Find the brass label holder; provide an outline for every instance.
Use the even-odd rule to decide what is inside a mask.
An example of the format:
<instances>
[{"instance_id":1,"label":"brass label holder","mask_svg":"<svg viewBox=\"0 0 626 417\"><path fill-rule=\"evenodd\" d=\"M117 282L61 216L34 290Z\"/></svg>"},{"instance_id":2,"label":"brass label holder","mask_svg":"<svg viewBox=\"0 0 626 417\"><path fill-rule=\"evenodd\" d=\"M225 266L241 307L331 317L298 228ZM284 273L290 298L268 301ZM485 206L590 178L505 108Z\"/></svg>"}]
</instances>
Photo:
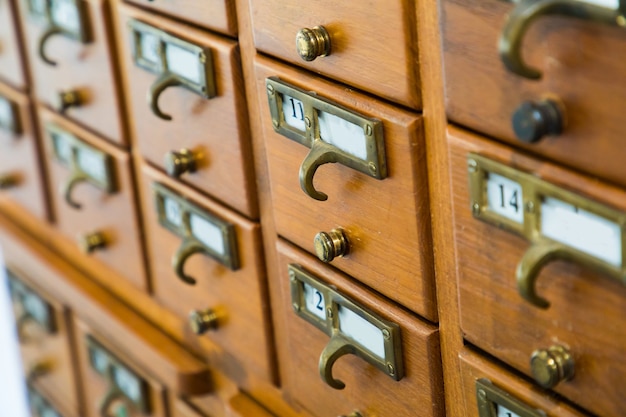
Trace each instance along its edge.
<instances>
[{"instance_id":1,"label":"brass label holder","mask_svg":"<svg viewBox=\"0 0 626 417\"><path fill-rule=\"evenodd\" d=\"M344 296L335 289L319 280L298 265L288 264L290 282L292 305L297 315L316 327L330 337L330 341L322 353L319 362L319 369L322 380L334 389L343 389L346 385L332 376L332 368L337 359L347 354L356 355L379 369L397 382L404 377L404 371L400 328L398 324L387 321L375 313ZM351 324L364 323L369 330L369 337L362 338L352 333L348 327L348 318ZM344 318L346 327L342 327Z\"/></svg>"},{"instance_id":2,"label":"brass label holder","mask_svg":"<svg viewBox=\"0 0 626 417\"><path fill-rule=\"evenodd\" d=\"M189 257L196 253L204 253L234 271L240 268L236 230L235 226L221 219L215 215L199 207L160 183L154 183L153 187L159 224L184 240L172 261L176 273L182 280L190 284L195 284L195 279L186 275L183 271L184 264ZM215 239L210 241L203 241L204 233L208 238ZM194 230L194 225L198 228L203 230Z\"/></svg>"},{"instance_id":3,"label":"brass label holder","mask_svg":"<svg viewBox=\"0 0 626 417\"><path fill-rule=\"evenodd\" d=\"M316 190L313 185L313 177L319 166L328 163L339 163L380 180L387 177L387 169L383 128L383 123L379 120L364 116L329 100L285 82L276 77L266 78L266 87L273 128L278 133L311 149L300 168L300 184L304 192L313 198L322 201L327 200L327 195ZM361 144L335 143L322 137L323 127L320 121L321 116L341 121L345 126L351 127L351 133L360 134ZM354 151L351 146L359 146L359 151ZM286 107L293 114L285 114Z\"/></svg>"},{"instance_id":4,"label":"brass label holder","mask_svg":"<svg viewBox=\"0 0 626 417\"><path fill-rule=\"evenodd\" d=\"M4 130L14 135L20 135L22 131L21 121L19 113L19 109L17 104L6 97L0 95L0 129Z\"/></svg>"},{"instance_id":5,"label":"brass label holder","mask_svg":"<svg viewBox=\"0 0 626 417\"><path fill-rule=\"evenodd\" d=\"M217 94L216 79L211 51L209 48L193 44L147 24L130 18L128 22L132 37L131 44L134 63L144 69L159 76L150 89L148 96L151 109L156 116L166 120L171 120L171 116L161 112L158 103L159 97L164 90L170 87L181 86L207 99L214 98ZM171 58L175 55L180 58L184 57L184 60Z\"/></svg>"},{"instance_id":6,"label":"brass label holder","mask_svg":"<svg viewBox=\"0 0 626 417\"><path fill-rule=\"evenodd\" d=\"M27 389L28 401L29 407L33 415L33 416L50 417L63 417L50 403L50 402L41 395L32 385L28 384Z\"/></svg>"},{"instance_id":7,"label":"brass label holder","mask_svg":"<svg viewBox=\"0 0 626 417\"><path fill-rule=\"evenodd\" d=\"M86 341L87 343L90 366L100 375L107 379L109 386L109 393L106 395L101 408L103 412L116 400L121 400L129 403L139 411L145 414L149 414L150 410L148 397L149 391L147 382L124 364L98 342L91 335L87 335Z\"/></svg>"},{"instance_id":8,"label":"brass label holder","mask_svg":"<svg viewBox=\"0 0 626 417\"><path fill-rule=\"evenodd\" d=\"M51 141L54 157L63 165L69 168L73 173L63 187L63 193L68 204L76 209L82 207L72 199L71 194L74 187L81 182L88 182L110 194L117 192L113 159L110 155L84 142L71 133L49 122L45 127L47 134Z\"/></svg>"},{"instance_id":9,"label":"brass label holder","mask_svg":"<svg viewBox=\"0 0 626 417\"><path fill-rule=\"evenodd\" d=\"M572 261L599 271L621 282L626 285L626 266L624 262L626 258L626 213L617 210L543 180L529 173L524 172L477 154L469 153L468 158L469 188L471 201L470 206L474 217L481 220L524 237L532 244L518 265L516 275L519 293L527 300L538 307L547 309L549 302L536 294L534 286L540 271L547 263L557 259ZM550 234L546 217L551 206L561 206L586 219L592 218L589 224L599 224L605 232L603 236L614 236L615 244L611 244L611 256L603 253L589 253L593 249L573 246L577 243ZM490 200L490 192L492 196L495 201Z\"/></svg>"},{"instance_id":10,"label":"brass label holder","mask_svg":"<svg viewBox=\"0 0 626 417\"><path fill-rule=\"evenodd\" d=\"M6 272L8 279L9 293L13 302L21 307L21 315L17 319L17 326L18 334L21 336L23 332L23 327L27 322L31 321L36 323L49 334L55 334L58 329L53 308L48 302L23 282L19 275L14 268L6 268Z\"/></svg>"},{"instance_id":11,"label":"brass label holder","mask_svg":"<svg viewBox=\"0 0 626 417\"><path fill-rule=\"evenodd\" d=\"M484 378L476 380L476 396L477 400L479 417L497 417L503 415L510 417L547 417L543 411L532 408L494 385L492 382ZM499 411L504 411L504 413L499 413ZM499 409L504 407L504 410Z\"/></svg>"},{"instance_id":12,"label":"brass label holder","mask_svg":"<svg viewBox=\"0 0 626 417\"><path fill-rule=\"evenodd\" d=\"M89 43L91 40L91 33L89 25L89 13L87 4L85 0L27 0L27 6L30 15L36 18L45 20L49 27L58 29L60 33L65 36L84 43Z\"/></svg>"}]
</instances>

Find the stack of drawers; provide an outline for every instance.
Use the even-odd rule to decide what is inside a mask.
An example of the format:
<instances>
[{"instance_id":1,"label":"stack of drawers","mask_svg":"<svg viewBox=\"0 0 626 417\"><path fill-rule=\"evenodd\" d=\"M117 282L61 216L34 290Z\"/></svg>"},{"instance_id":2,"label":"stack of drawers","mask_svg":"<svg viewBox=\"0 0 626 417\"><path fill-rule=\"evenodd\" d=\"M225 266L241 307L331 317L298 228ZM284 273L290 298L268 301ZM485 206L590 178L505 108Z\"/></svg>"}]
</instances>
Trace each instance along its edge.
<instances>
[{"instance_id":1,"label":"stack of drawers","mask_svg":"<svg viewBox=\"0 0 626 417\"><path fill-rule=\"evenodd\" d=\"M0 235L14 308L30 404L35 416L91 417L328 416L372 417L395 416L620 416L626 404L621 382L626 370L620 358L626 347L623 313L626 204L618 138L619 111L624 108L624 63L599 51L622 49L622 28L553 16L531 25L514 21L533 0L512 4L495 0L424 2L333 2L145 0L0 0ZM521 57L543 71L542 78L526 65ZM511 39L528 29L524 43ZM605 15L589 6L596 20Z\"/></svg>"}]
</instances>

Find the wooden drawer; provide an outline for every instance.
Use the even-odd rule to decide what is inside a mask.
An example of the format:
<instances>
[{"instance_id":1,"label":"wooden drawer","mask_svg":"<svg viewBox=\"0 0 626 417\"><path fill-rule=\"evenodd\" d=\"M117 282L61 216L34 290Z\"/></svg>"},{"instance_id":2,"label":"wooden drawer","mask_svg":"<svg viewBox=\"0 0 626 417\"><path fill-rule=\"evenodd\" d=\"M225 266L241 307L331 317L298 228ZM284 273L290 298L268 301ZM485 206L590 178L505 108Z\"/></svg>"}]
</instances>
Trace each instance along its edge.
<instances>
[{"instance_id":1,"label":"wooden drawer","mask_svg":"<svg viewBox=\"0 0 626 417\"><path fill-rule=\"evenodd\" d=\"M259 57L256 68L263 130L270 176L272 199L277 231L282 236L314 254L314 239L319 232L327 233L340 227L347 237L349 249L347 256L333 258L332 265L359 279L367 285L432 321L437 320L433 278L428 193L422 125L422 120L419 116L406 112L293 69ZM384 137L379 145L367 143L368 149L378 146L378 156L383 162L356 158L350 159L366 165L365 172L340 163L322 165L316 173L313 182L316 189L328 194L328 201L319 201L302 192L299 173L304 160L310 161L309 148L290 138L297 131L276 119L283 116L272 116L268 102L268 91L276 90L271 96L279 101L288 96L277 89L285 83L301 88L308 99L329 98L333 111L347 110L362 115L366 127L362 129L355 122L343 123L355 128L360 137L351 137L356 143L363 138L371 142L375 136ZM382 174L384 167L388 176L382 180L369 175L371 166L378 167L374 172ZM313 121L318 121L315 110L311 110ZM325 146L326 142L317 139L317 145ZM274 117L280 133L273 127ZM297 107L288 107L287 111L296 111ZM369 126L370 136L363 135Z\"/></svg>"},{"instance_id":2,"label":"wooden drawer","mask_svg":"<svg viewBox=\"0 0 626 417\"><path fill-rule=\"evenodd\" d=\"M107 139L122 146L127 144L124 122L124 107L119 94L119 78L116 67L115 48L111 43L114 38L111 4L110 0L55 0L54 4L58 4L58 22L65 22L66 27L74 27L73 35L56 33L48 38L43 47L48 63L40 55L40 41L51 25L42 14L46 12L30 8L29 4L50 4L54 2L18 1L25 33L25 50L31 68L36 97L42 102L58 111L64 111L68 117L84 126L94 130ZM75 28L85 28L82 32ZM81 19L72 18L83 15ZM83 34L84 43L79 33Z\"/></svg>"},{"instance_id":3,"label":"wooden drawer","mask_svg":"<svg viewBox=\"0 0 626 417\"><path fill-rule=\"evenodd\" d=\"M193 155L194 172L187 171L178 173L167 170L184 182L211 195L249 217L257 217L258 213L246 108L238 46L236 42L223 38L128 7L120 6L122 37L124 48L124 61L127 78L127 95L133 113L134 133L142 155L149 161L164 170L175 162L182 161L182 157L175 158L173 153L184 149ZM214 78L215 96L207 99L198 92L182 86L169 88L157 98L161 111L170 115L173 120L164 120L154 114L146 100L146 94L166 77L143 67L136 63L134 56L145 56L148 52L132 52L141 50L141 45L154 40L159 35L166 49L179 46L174 43L181 40L190 48L201 49L207 58L204 65L199 62L193 52L186 50L199 66L210 74L207 78L207 86ZM176 77L182 77L178 73L170 72ZM142 40L135 46L137 37Z\"/></svg>"},{"instance_id":4,"label":"wooden drawer","mask_svg":"<svg viewBox=\"0 0 626 417\"><path fill-rule=\"evenodd\" d=\"M626 62L618 58L626 49L623 29L567 17L549 16L538 19L530 25L521 50L525 60L544 74L540 80L528 79L508 71L500 59L498 51L498 41L505 26L506 17L515 7L514 3L495 0L473 0L469 1L445 0L443 10L443 26L447 111L450 120L486 134L498 137L525 149L581 171L599 176L622 185L626 184L623 163L626 150L622 144L623 114L626 109ZM518 140L513 129L512 116L524 102L536 103L551 98L562 104L564 122L563 133L530 144ZM537 120L551 120L549 110L534 111L527 104L520 112L520 127L525 126L528 132L535 132L533 125L541 125Z\"/></svg>"},{"instance_id":5,"label":"wooden drawer","mask_svg":"<svg viewBox=\"0 0 626 417\"><path fill-rule=\"evenodd\" d=\"M413 108L421 108L421 99L417 53L417 34L413 1L371 1L364 7L357 7L351 3L340 3L329 1L305 2L272 0L268 1L250 0L254 40L257 49L294 64L301 65L310 70ZM301 29L312 29L319 26L325 27L330 39L330 54L306 63L300 56L296 47L296 37Z\"/></svg>"},{"instance_id":6,"label":"wooden drawer","mask_svg":"<svg viewBox=\"0 0 626 417\"><path fill-rule=\"evenodd\" d=\"M464 402L466 406L464 417L509 417L513 416L528 417L584 417L585 415L566 404L548 395L539 388L529 383L525 379L505 371L490 361L466 349L459 354L464 398ZM495 413L489 414L482 410L489 410L491 406L495 408Z\"/></svg>"},{"instance_id":7,"label":"wooden drawer","mask_svg":"<svg viewBox=\"0 0 626 417\"><path fill-rule=\"evenodd\" d=\"M154 416L164 417L168 415L167 406L165 400L165 387L160 383L152 379L149 375L150 369L138 369L129 356L131 353L106 345L106 334L100 335L79 320L75 318L76 334L78 349L78 362L83 383L86 406L85 417L99 417L103 415ZM126 408L126 413L121 412L118 408Z\"/></svg>"},{"instance_id":8,"label":"wooden drawer","mask_svg":"<svg viewBox=\"0 0 626 417\"><path fill-rule=\"evenodd\" d=\"M174 17L184 20L197 25L233 36L237 36L237 20L235 10L235 2L232 0L223 0L208 2L199 2L192 0L127 0L130 2L149 9Z\"/></svg>"},{"instance_id":9,"label":"wooden drawer","mask_svg":"<svg viewBox=\"0 0 626 417\"><path fill-rule=\"evenodd\" d=\"M267 314L266 285L260 226L226 209L144 164L141 170L141 180L144 224L148 256L152 273L152 292L156 300L180 318L180 325L188 336L186 342L203 350L211 356L211 363L238 383L244 385L250 382L248 373L270 381L274 372L270 364L270 345L269 320ZM180 270L187 281L183 281L175 266L180 265ZM207 328L194 328L194 323L203 323Z\"/></svg>"},{"instance_id":10,"label":"wooden drawer","mask_svg":"<svg viewBox=\"0 0 626 417\"><path fill-rule=\"evenodd\" d=\"M556 346L568 350L573 360L574 379L558 383L553 389L600 416L620 416L626 405L620 382L626 370L621 358L626 347L626 324L622 319L626 290L622 283L623 239L626 199L624 191L538 160L451 127L449 137L451 157L454 220L456 233L459 298L462 330L468 341L531 376L530 360L536 351L537 378L549 387L558 381L539 364L557 359L561 361L563 373L570 367L563 351L538 352ZM468 189L468 181L472 186L472 193Z\"/></svg>"},{"instance_id":11,"label":"wooden drawer","mask_svg":"<svg viewBox=\"0 0 626 417\"><path fill-rule=\"evenodd\" d=\"M140 289L147 290L148 286L136 209L130 156L104 141L97 136L71 123L43 107L38 107L47 167L47 177L52 188L50 197L56 227L70 239L75 240L83 250L104 266L113 270L127 279Z\"/></svg>"},{"instance_id":12,"label":"wooden drawer","mask_svg":"<svg viewBox=\"0 0 626 417\"><path fill-rule=\"evenodd\" d=\"M2 47L0 50L0 80L4 81L21 90L26 90L28 87L28 79L26 74L26 68L21 51L21 41L17 25L16 2L10 1L5 1L0 4L0 44Z\"/></svg>"},{"instance_id":13,"label":"wooden drawer","mask_svg":"<svg viewBox=\"0 0 626 417\"><path fill-rule=\"evenodd\" d=\"M25 377L28 384L42 394L61 410L67 410L72 417L80 415L81 406L74 362L74 349L71 343L71 323L68 309L58 302L47 296L32 283L22 271L19 264L10 263L7 267L11 297L13 301ZM64 387L63 391L57 388Z\"/></svg>"},{"instance_id":14,"label":"wooden drawer","mask_svg":"<svg viewBox=\"0 0 626 417\"><path fill-rule=\"evenodd\" d=\"M419 409L422 416L443 416L443 392L438 329L347 279L284 241L278 243L280 273L277 278L281 283L283 299L274 311L286 321L286 339L277 342L286 345L280 350L289 353L280 358L286 398L297 407L302 407L316 416L345 415L358 410L363 417L412 416ZM346 383L344 389L335 389L319 375L329 374L329 379L336 378ZM320 327L326 325L332 326L332 337ZM307 282L302 274L309 275Z\"/></svg>"},{"instance_id":15,"label":"wooden drawer","mask_svg":"<svg viewBox=\"0 0 626 417\"><path fill-rule=\"evenodd\" d=\"M31 104L27 97L0 83L0 184L0 203L5 204L17 204L22 207L41 220L47 221L49 216L44 184L40 169L40 158L37 132L35 128Z\"/></svg>"}]
</instances>

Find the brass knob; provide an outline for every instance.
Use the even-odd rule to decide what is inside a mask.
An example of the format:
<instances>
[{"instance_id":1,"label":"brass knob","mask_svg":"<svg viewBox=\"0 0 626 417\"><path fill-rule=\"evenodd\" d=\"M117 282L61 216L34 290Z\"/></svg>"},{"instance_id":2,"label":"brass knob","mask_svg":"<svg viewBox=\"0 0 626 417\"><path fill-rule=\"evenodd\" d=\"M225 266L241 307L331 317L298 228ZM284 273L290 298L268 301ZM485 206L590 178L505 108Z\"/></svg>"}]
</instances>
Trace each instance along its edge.
<instances>
[{"instance_id":1,"label":"brass knob","mask_svg":"<svg viewBox=\"0 0 626 417\"><path fill-rule=\"evenodd\" d=\"M296 49L301 58L306 61L312 61L319 57L329 56L331 52L331 42L329 32L322 26L315 26L313 29L304 28L299 31L296 36Z\"/></svg>"},{"instance_id":2,"label":"brass knob","mask_svg":"<svg viewBox=\"0 0 626 417\"><path fill-rule=\"evenodd\" d=\"M101 232L92 232L79 237L79 245L82 251L86 253L91 253L96 250L105 248L107 244L104 234Z\"/></svg>"},{"instance_id":3,"label":"brass knob","mask_svg":"<svg viewBox=\"0 0 626 417\"><path fill-rule=\"evenodd\" d=\"M216 330L218 327L218 317L215 311L211 309L207 309L203 310L194 310L190 312L189 317L189 324L193 332L198 335L201 335L211 330Z\"/></svg>"},{"instance_id":4,"label":"brass knob","mask_svg":"<svg viewBox=\"0 0 626 417\"><path fill-rule=\"evenodd\" d=\"M540 349L533 352L530 361L532 376L539 385L545 388L554 388L558 383L572 379L574 375L574 362L572 357L568 350L561 346L556 345L546 349Z\"/></svg>"},{"instance_id":5,"label":"brass knob","mask_svg":"<svg viewBox=\"0 0 626 417\"><path fill-rule=\"evenodd\" d=\"M341 415L337 417L363 417L363 413L362 415L358 410L357 412L356 410L351 413L347 415Z\"/></svg>"},{"instance_id":6,"label":"brass knob","mask_svg":"<svg viewBox=\"0 0 626 417\"><path fill-rule=\"evenodd\" d=\"M71 107L78 107L84 104L80 92L77 90L58 91L56 107L60 113L64 113Z\"/></svg>"},{"instance_id":7,"label":"brass knob","mask_svg":"<svg viewBox=\"0 0 626 417\"><path fill-rule=\"evenodd\" d=\"M168 152L165 156L164 161L166 172L173 177L178 177L187 172L192 173L196 171L197 167L197 157L190 149L182 149L181 150Z\"/></svg>"},{"instance_id":8,"label":"brass knob","mask_svg":"<svg viewBox=\"0 0 626 417\"><path fill-rule=\"evenodd\" d=\"M563 119L561 107L555 100L546 99L541 101L525 101L516 109L512 117L512 121L513 129L517 138L521 141L527 143L536 143L545 136L552 135L557 135L561 133L563 129Z\"/></svg>"},{"instance_id":9,"label":"brass knob","mask_svg":"<svg viewBox=\"0 0 626 417\"><path fill-rule=\"evenodd\" d=\"M324 262L327 263L331 262L336 257L343 257L349 253L349 241L346 235L342 229L336 228L327 233L328 232L319 232L314 239L314 246L317 257Z\"/></svg>"},{"instance_id":10,"label":"brass knob","mask_svg":"<svg viewBox=\"0 0 626 417\"><path fill-rule=\"evenodd\" d=\"M4 190L9 189L14 187L18 184L19 180L19 178L14 174L4 174L0 175L0 189Z\"/></svg>"}]
</instances>

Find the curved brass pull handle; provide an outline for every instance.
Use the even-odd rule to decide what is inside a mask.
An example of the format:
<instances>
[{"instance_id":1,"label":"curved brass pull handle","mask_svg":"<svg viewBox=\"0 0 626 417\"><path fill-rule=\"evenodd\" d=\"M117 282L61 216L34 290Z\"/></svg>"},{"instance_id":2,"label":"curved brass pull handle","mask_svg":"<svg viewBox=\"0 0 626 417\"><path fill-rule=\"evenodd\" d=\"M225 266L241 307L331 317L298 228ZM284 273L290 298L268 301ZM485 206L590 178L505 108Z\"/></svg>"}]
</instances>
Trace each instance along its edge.
<instances>
[{"instance_id":1,"label":"curved brass pull handle","mask_svg":"<svg viewBox=\"0 0 626 417\"><path fill-rule=\"evenodd\" d=\"M175 254L172 259L172 265L177 276L184 282L190 285L195 285L197 281L192 277L184 273L184 265L188 258L197 253L205 253L206 251L203 245L194 239L185 239Z\"/></svg>"},{"instance_id":2,"label":"curved brass pull handle","mask_svg":"<svg viewBox=\"0 0 626 417\"><path fill-rule=\"evenodd\" d=\"M158 102L160 96L165 89L172 87L181 85L182 83L176 75L166 72L157 79L150 88L147 97L148 103L154 115L164 120L168 121L173 120L171 116L162 112L159 107Z\"/></svg>"},{"instance_id":3,"label":"curved brass pull handle","mask_svg":"<svg viewBox=\"0 0 626 417\"><path fill-rule=\"evenodd\" d=\"M299 175L300 185L303 191L312 198L319 201L326 201L328 198L327 194L317 191L313 184L313 178L317 170L321 165L329 163L335 163L339 161L341 155L334 146L327 143L321 140L314 140L309 152L303 161L300 168Z\"/></svg>"},{"instance_id":4,"label":"curved brass pull handle","mask_svg":"<svg viewBox=\"0 0 626 417\"><path fill-rule=\"evenodd\" d=\"M38 42L38 53L41 60L45 63L51 66L56 66L57 62L53 60L48 57L45 51L45 46L47 42L52 36L63 33L63 31L60 27L51 26L42 34Z\"/></svg>"},{"instance_id":5,"label":"curved brass pull handle","mask_svg":"<svg viewBox=\"0 0 626 417\"><path fill-rule=\"evenodd\" d=\"M623 12L618 9L612 9L578 0L520 0L508 18L498 43L499 52L501 59L507 68L512 72L523 77L531 79L539 79L542 75L540 71L527 65L524 61L521 50L525 33L533 22L539 17L552 14L560 14L613 25L624 26L625 22ZM621 3L619 8L623 9Z\"/></svg>"},{"instance_id":6,"label":"curved brass pull handle","mask_svg":"<svg viewBox=\"0 0 626 417\"><path fill-rule=\"evenodd\" d=\"M74 172L68 181L63 185L62 190L65 200L69 206L77 210L81 209L82 205L74 201L71 194L75 186L80 183L88 180L88 177L84 174L78 172Z\"/></svg>"},{"instance_id":7,"label":"curved brass pull handle","mask_svg":"<svg viewBox=\"0 0 626 417\"><path fill-rule=\"evenodd\" d=\"M345 388L345 383L340 380L335 379L332 374L332 368L335 362L341 357L348 354L356 354L357 350L352 344L344 338L335 334L330 340L320 356L319 363L319 372L323 381L332 388L340 390Z\"/></svg>"},{"instance_id":8,"label":"curved brass pull handle","mask_svg":"<svg viewBox=\"0 0 626 417\"><path fill-rule=\"evenodd\" d=\"M545 309L549 307L550 303L545 299L536 294L535 288L535 284L542 268L551 261L558 259L570 259L569 252L566 247L559 243L547 242L543 242L534 245L529 248L520 261L516 271L517 287L521 296L535 306Z\"/></svg>"},{"instance_id":9,"label":"curved brass pull handle","mask_svg":"<svg viewBox=\"0 0 626 417\"><path fill-rule=\"evenodd\" d=\"M107 392L101 402L99 407L99 411L100 417L111 417L109 410L116 400L125 399L125 394L114 384L113 370L113 366L108 366L106 373L107 373L106 377L108 381L109 387Z\"/></svg>"}]
</instances>

